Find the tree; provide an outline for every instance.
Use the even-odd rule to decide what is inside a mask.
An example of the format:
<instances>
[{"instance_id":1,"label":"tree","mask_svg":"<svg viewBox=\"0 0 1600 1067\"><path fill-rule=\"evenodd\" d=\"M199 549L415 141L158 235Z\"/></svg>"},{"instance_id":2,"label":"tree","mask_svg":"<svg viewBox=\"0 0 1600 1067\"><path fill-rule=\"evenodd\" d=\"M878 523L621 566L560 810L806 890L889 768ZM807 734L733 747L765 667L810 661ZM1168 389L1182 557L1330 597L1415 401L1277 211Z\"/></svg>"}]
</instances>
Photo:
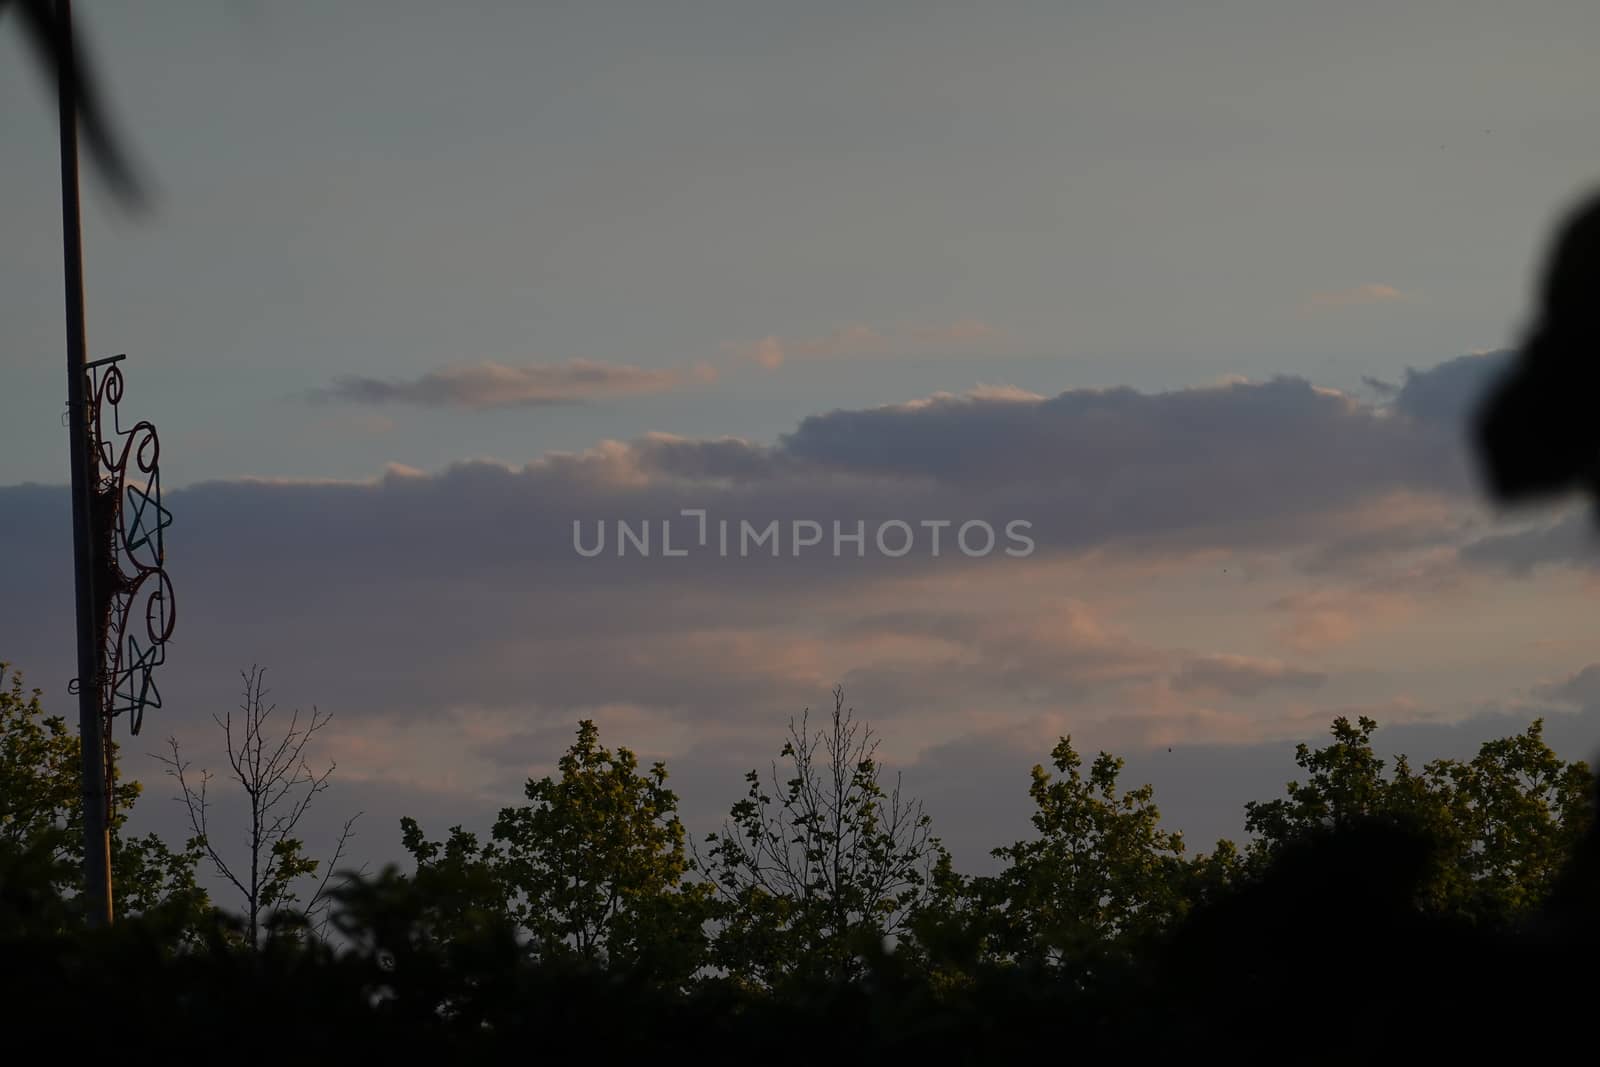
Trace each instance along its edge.
<instances>
[{"instance_id":1,"label":"tree","mask_svg":"<svg viewBox=\"0 0 1600 1067\"><path fill-rule=\"evenodd\" d=\"M1029 792L1037 807L1032 819L1037 836L992 851L1007 864L998 876L974 879L969 891L991 915L992 950L1003 959L1079 966L1112 954L1122 954L1173 925L1207 888L1226 883L1236 863L1236 850L1224 840L1213 854L1186 858L1181 833L1162 829L1151 784L1122 792L1117 782L1125 761L1101 751L1086 771L1069 737L1061 737L1051 754L1054 774L1040 765L1033 768Z\"/></svg>"},{"instance_id":2,"label":"tree","mask_svg":"<svg viewBox=\"0 0 1600 1067\"><path fill-rule=\"evenodd\" d=\"M0 908L8 915L29 916L32 926L58 929L77 922L74 901L79 890L82 813L79 739L62 717L45 715L40 690L24 690L21 674L12 671L7 685L8 664L0 661L0 883L5 887ZM122 782L113 777L112 850L113 899L118 919L143 914L179 929L188 929L209 907L205 892L196 885L195 872L201 854L192 846L175 852L154 834L130 838L123 830L142 790L138 781Z\"/></svg>"},{"instance_id":3,"label":"tree","mask_svg":"<svg viewBox=\"0 0 1600 1067\"><path fill-rule=\"evenodd\" d=\"M1287 797L1246 804L1246 830L1255 837L1254 853L1272 852L1314 828L1343 826L1356 819L1393 810L1393 802L1404 795L1416 801L1416 783L1412 781L1408 765L1401 761L1403 787L1392 791L1382 775L1384 761L1375 755L1370 739L1378 724L1364 715L1354 724L1341 715L1329 727L1335 743L1314 751L1303 742L1296 746L1295 763L1310 774L1308 782L1291 781L1286 788Z\"/></svg>"},{"instance_id":4,"label":"tree","mask_svg":"<svg viewBox=\"0 0 1600 1067\"><path fill-rule=\"evenodd\" d=\"M1536 720L1522 733L1484 743L1472 760L1437 759L1415 770L1403 754L1395 759L1392 774L1384 775L1385 761L1376 755L1370 742L1378 723L1364 716L1354 724L1342 716L1332 723L1333 743L1316 751L1301 743L1296 750L1296 764L1309 773L1306 782L1289 782L1286 797L1246 805L1246 829L1253 835L1252 862L1258 867L1289 845L1322 828L1338 829L1359 820L1376 819L1420 832L1431 844L1431 859L1416 902L1429 910L1487 924L1504 924L1529 913L1548 893L1592 821L1593 776L1585 762L1563 762L1543 739L1543 720Z\"/></svg>"},{"instance_id":5,"label":"tree","mask_svg":"<svg viewBox=\"0 0 1600 1067\"><path fill-rule=\"evenodd\" d=\"M641 774L634 752L602 747L595 722L583 720L574 743L559 760L560 778L529 779L524 790L529 804L502 809L485 844L457 825L444 842L428 842L415 819L402 819L404 845L417 861L417 883L467 888L468 894L446 897L434 919L442 932L480 926L485 914L498 911L516 923L536 957L547 960L597 964L650 973L669 983L688 978L702 964L707 886L687 880L692 865L685 853L685 831L676 813L677 796L666 787L667 770L660 761Z\"/></svg>"},{"instance_id":6,"label":"tree","mask_svg":"<svg viewBox=\"0 0 1600 1067\"><path fill-rule=\"evenodd\" d=\"M832 713L826 728L811 732L808 710L791 723L779 757L788 760L791 776L780 784L776 760L771 766L769 794L756 770L747 774L748 795L733 807L721 833L707 834L706 872L722 899L714 952L716 963L737 979L770 988L795 980L849 981L861 975L866 955L908 931L911 919L928 896L931 873L945 855L920 802L902 797L899 777L890 791L882 787L876 734L845 707L843 688L835 687Z\"/></svg>"},{"instance_id":7,"label":"tree","mask_svg":"<svg viewBox=\"0 0 1600 1067\"><path fill-rule=\"evenodd\" d=\"M211 828L210 770L202 770L193 783L176 737L169 739L171 755L162 760L177 783L193 834L188 847L202 851L217 872L238 891L244 905L245 945L259 948L264 923L270 928L297 915L307 921L325 913L329 901L326 890L351 837L359 812L344 822L332 855L325 865L307 856L296 832L315 798L326 790L336 765L332 760L320 773L312 770L306 756L307 745L332 719L314 707L308 719L296 708L283 733L275 738L270 732L277 706L266 701L265 669L255 666L241 673L244 688L236 721L234 712L212 717L223 734L231 779L241 787L250 808L244 837L245 861L228 862ZM320 866L324 872L303 909L290 909L299 902L299 882L316 874Z\"/></svg>"},{"instance_id":8,"label":"tree","mask_svg":"<svg viewBox=\"0 0 1600 1067\"><path fill-rule=\"evenodd\" d=\"M1521 734L1484 743L1471 762L1437 761L1428 765L1427 773L1450 798L1457 845L1453 858L1463 877L1457 908L1474 917L1523 916L1546 897L1593 822L1594 775L1583 761L1563 762L1542 738L1543 719L1538 719Z\"/></svg>"}]
</instances>

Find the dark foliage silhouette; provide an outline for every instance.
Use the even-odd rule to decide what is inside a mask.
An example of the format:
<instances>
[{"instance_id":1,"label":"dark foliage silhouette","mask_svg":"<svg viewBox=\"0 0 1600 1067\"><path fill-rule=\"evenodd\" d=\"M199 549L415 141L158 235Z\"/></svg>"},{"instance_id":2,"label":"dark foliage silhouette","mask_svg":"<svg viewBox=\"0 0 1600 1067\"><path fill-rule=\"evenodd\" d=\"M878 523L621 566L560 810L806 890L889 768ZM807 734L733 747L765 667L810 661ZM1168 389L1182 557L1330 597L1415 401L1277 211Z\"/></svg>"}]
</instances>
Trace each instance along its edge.
<instances>
[{"instance_id":1,"label":"dark foliage silhouette","mask_svg":"<svg viewBox=\"0 0 1600 1067\"><path fill-rule=\"evenodd\" d=\"M1343 1062L1357 1056L1473 1054L1503 1039L1527 1057L1555 1048L1566 1032L1543 1022L1583 1008L1596 991L1591 972L1572 964L1594 958L1599 866L1588 766L1556 759L1538 728L1485 744L1473 760L1383 761L1372 750L1375 722L1335 720L1328 744L1296 753L1301 776L1282 797L1249 805L1250 843L1191 857L1159 826L1150 788L1119 785L1120 760L1105 752L1085 762L1064 737L1032 777L1036 836L995 851L1004 873L964 880L939 851L892 944L878 928L806 926L818 944L784 943L790 977L781 983L743 981L712 952L722 927L754 928L689 862L662 765L641 771L629 750L602 748L593 723L583 723L558 777L529 782L529 805L506 810L486 845L457 829L439 843L405 823L416 870L347 877L328 887L330 937L288 905L271 916L272 932L251 949L244 917L193 905L191 880L168 887L184 909L153 905L105 930L85 930L50 850L70 811L73 740L14 682L3 695L0 866L0 1015L31 1028L66 1027L83 995L103 997L105 1026L84 1040L125 1056L178 1038L192 1047L238 1048L241 1033L260 1036L236 1058L281 1058L287 1050L360 1048L362 1054L502 1059L561 1041L603 1061L684 1052L701 1062L815 1063L821 1042L844 1063L914 1056L937 1062L1000 1062L1062 1048L1139 1058L1192 1054L1201 1035L1228 1059ZM809 892L806 880L767 891L791 909ZM870 789L859 799L865 819L884 798ZM854 770L875 781L876 765L867 757Z\"/></svg>"},{"instance_id":2,"label":"dark foliage silhouette","mask_svg":"<svg viewBox=\"0 0 1600 1067\"><path fill-rule=\"evenodd\" d=\"M717 894L718 931L713 943L715 964L737 981L772 990L800 982L847 980L859 974L867 951L905 933L914 916L926 906L932 871L947 857L920 802L904 795L898 778L886 790L877 756L878 738L846 705L842 687L834 688L832 711L822 729L812 730L808 711L791 721L780 753L785 769L772 762L768 776L749 771L746 796L733 807L721 830L704 835L706 853L696 859Z\"/></svg>"},{"instance_id":3,"label":"dark foliage silhouette","mask_svg":"<svg viewBox=\"0 0 1600 1067\"><path fill-rule=\"evenodd\" d=\"M1560 221L1543 265L1536 313L1514 365L1483 401L1475 417L1475 444L1490 493L1502 504L1519 505L1575 492L1586 493L1600 516L1600 420L1594 416L1600 342L1600 194L1591 194ZM1600 798L1591 791L1589 827L1571 849L1539 910L1518 928L1518 937L1472 947L1494 962L1467 971L1488 976L1474 996L1461 996L1456 1010L1483 1012L1496 1019L1528 1019L1530 1032L1542 1032L1533 1020L1554 1020L1567 1028L1590 1016L1600 988L1593 963L1600 940L1600 829L1593 814ZM1527 977L1560 966L1572 979L1557 983L1530 982Z\"/></svg>"},{"instance_id":4,"label":"dark foliage silhouette","mask_svg":"<svg viewBox=\"0 0 1600 1067\"><path fill-rule=\"evenodd\" d=\"M1518 503L1573 490L1600 492L1600 421L1592 410L1600 377L1596 361L1600 344L1600 311L1595 298L1600 286L1600 195L1594 195L1564 218L1547 257L1538 295L1539 306L1516 363L1483 404L1477 416L1477 445L1490 490L1501 502Z\"/></svg>"}]
</instances>

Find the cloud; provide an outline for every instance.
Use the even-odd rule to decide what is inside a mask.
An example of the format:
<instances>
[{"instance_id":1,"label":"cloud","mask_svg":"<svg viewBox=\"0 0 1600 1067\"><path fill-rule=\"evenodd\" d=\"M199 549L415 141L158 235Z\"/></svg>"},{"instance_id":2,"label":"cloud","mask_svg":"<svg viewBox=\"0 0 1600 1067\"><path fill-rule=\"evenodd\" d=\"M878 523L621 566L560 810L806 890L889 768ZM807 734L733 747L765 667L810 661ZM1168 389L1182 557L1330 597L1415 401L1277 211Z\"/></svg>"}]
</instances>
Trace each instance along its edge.
<instances>
[{"instance_id":1,"label":"cloud","mask_svg":"<svg viewBox=\"0 0 1600 1067\"><path fill-rule=\"evenodd\" d=\"M872 708L913 709L919 717L941 712L954 714L975 699L1005 706L1056 707L1133 684L1154 682L1168 669L1168 656L1142 643L1089 603L1066 596L1046 605L1024 605L1012 600L1007 610L995 611L978 606L951 608L948 602L963 599L951 588L944 608L921 607L893 612L867 611L842 628L849 650L834 658L850 667L840 675L847 688ZM1039 577L1011 578L995 572L990 579L1001 590L1020 582L1037 583Z\"/></svg>"},{"instance_id":2,"label":"cloud","mask_svg":"<svg viewBox=\"0 0 1600 1067\"><path fill-rule=\"evenodd\" d=\"M737 354L768 369L776 369L782 365L787 357L783 344L778 338L770 336L748 345L734 346L731 350Z\"/></svg>"},{"instance_id":3,"label":"cloud","mask_svg":"<svg viewBox=\"0 0 1600 1067\"><path fill-rule=\"evenodd\" d=\"M1422 370L1408 368L1403 383L1394 394L1393 403L1396 409L1414 418L1437 423L1465 426L1492 385L1510 367L1514 353L1508 349L1461 356Z\"/></svg>"},{"instance_id":4,"label":"cloud","mask_svg":"<svg viewBox=\"0 0 1600 1067\"><path fill-rule=\"evenodd\" d=\"M1315 293L1306 299L1307 308L1340 308L1391 303L1409 299L1408 295L1393 286L1377 283L1365 283L1345 289Z\"/></svg>"},{"instance_id":5,"label":"cloud","mask_svg":"<svg viewBox=\"0 0 1600 1067\"><path fill-rule=\"evenodd\" d=\"M1371 498L1341 514L1340 520L1327 538L1298 557L1299 567L1309 573L1349 572L1384 565L1397 565L1442 552L1453 555L1457 547L1475 533L1478 515L1464 513L1458 502L1445 495L1401 490Z\"/></svg>"},{"instance_id":6,"label":"cloud","mask_svg":"<svg viewBox=\"0 0 1600 1067\"><path fill-rule=\"evenodd\" d=\"M918 344L934 346L949 345L979 345L998 341L1006 335L1000 328L978 320L968 319L956 322L946 327L932 328L913 328L905 332L911 341Z\"/></svg>"},{"instance_id":7,"label":"cloud","mask_svg":"<svg viewBox=\"0 0 1600 1067\"><path fill-rule=\"evenodd\" d=\"M1444 428L1291 379L1161 392L1076 390L1046 398L1006 388L812 416L774 443L654 435L541 457L518 469L476 461L433 472L393 469L372 482L222 481L168 492L176 522L169 541L181 623L172 659L204 672L173 679L173 697L199 709L227 701L234 668L255 659L292 671L325 702L355 716L419 716L447 708L511 709L561 720L581 708L631 707L736 732L738 721L770 715L841 677L883 706L956 717L989 700L1035 710L1159 684L1181 665L1175 656L1122 631L1079 583L1116 561L1167 560L1207 551L1303 554L1340 540L1387 537L1370 517L1401 493L1415 500L1464 501L1457 442ZM70 678L70 561L58 532L66 527L66 494L58 489L0 488L0 561L30 561L0 575L18 608L0 635L7 656ZM1422 594L1279 593L1292 648L1325 648ZM782 552L723 556L701 544L684 508L705 509L713 548L718 523L780 524ZM1033 556L968 559L957 550L955 525L978 520L1001 532L1013 519L1031 522ZM903 558L827 548L833 534L899 520L917 527L919 549ZM617 554L616 523L651 529L656 555ZM573 524L613 531L602 557L578 557ZM1241 692L1247 670L1226 680L1215 664L1191 668L1188 682ZM1405 527L1408 549L1455 536L1442 521ZM795 522L822 528L824 548L791 552ZM673 544L696 549L683 558L661 557L663 523L671 521ZM922 522L949 522L937 557Z\"/></svg>"},{"instance_id":8,"label":"cloud","mask_svg":"<svg viewBox=\"0 0 1600 1067\"><path fill-rule=\"evenodd\" d=\"M338 377L332 386L313 394L316 399L367 405L397 404L476 411L580 403L605 397L666 392L692 381L715 381L716 371L708 364L698 364L688 372L671 369L648 369L577 359L562 363L512 366L491 362L461 365L427 373L413 380L389 380L358 376Z\"/></svg>"},{"instance_id":9,"label":"cloud","mask_svg":"<svg viewBox=\"0 0 1600 1067\"><path fill-rule=\"evenodd\" d=\"M1149 394L1127 389L1069 391L1054 397L940 395L918 402L810 416L780 442L785 457L822 468L881 476L911 484L930 481L988 498L1007 491L1036 500L1031 510L1057 518L1056 530L1075 541L1168 535L1182 528L1192 542L1198 525L1213 527L1220 540L1265 535L1272 528L1394 490L1464 494L1470 485L1465 449L1453 430L1388 416L1349 397L1290 377L1262 383L1242 383Z\"/></svg>"},{"instance_id":10,"label":"cloud","mask_svg":"<svg viewBox=\"0 0 1600 1067\"><path fill-rule=\"evenodd\" d=\"M1360 380L1366 387L1383 399L1393 399L1400 392L1400 387L1396 385L1373 376L1363 375Z\"/></svg>"},{"instance_id":11,"label":"cloud","mask_svg":"<svg viewBox=\"0 0 1600 1067\"><path fill-rule=\"evenodd\" d=\"M1048 399L1044 395L1003 383L988 384L980 383L965 394L977 400L986 400L1036 402Z\"/></svg>"},{"instance_id":12,"label":"cloud","mask_svg":"<svg viewBox=\"0 0 1600 1067\"><path fill-rule=\"evenodd\" d=\"M1538 685L1532 688L1533 696L1571 706L1600 708L1600 664L1590 664L1559 682Z\"/></svg>"},{"instance_id":13,"label":"cloud","mask_svg":"<svg viewBox=\"0 0 1600 1067\"><path fill-rule=\"evenodd\" d=\"M841 327L826 335L812 338L785 338L770 336L751 342L727 342L722 347L724 352L738 359L755 363L768 369L776 369L791 361L857 356L905 355L935 351L971 351L991 347L1006 337L1003 330L981 321L970 319L939 327L901 327L884 329L858 324Z\"/></svg>"},{"instance_id":14,"label":"cloud","mask_svg":"<svg viewBox=\"0 0 1600 1067\"><path fill-rule=\"evenodd\" d=\"M1286 596L1274 602L1271 606L1289 616L1278 632L1279 640L1290 648L1303 653L1312 653L1347 644L1375 629L1393 624L1412 615L1419 606L1416 598L1394 589L1327 586Z\"/></svg>"},{"instance_id":15,"label":"cloud","mask_svg":"<svg viewBox=\"0 0 1600 1067\"><path fill-rule=\"evenodd\" d=\"M1180 692L1207 691L1238 697L1249 698L1271 690L1316 690L1326 683L1327 675L1322 672L1293 668L1277 660L1231 655L1211 655L1186 661L1173 679L1173 687Z\"/></svg>"},{"instance_id":16,"label":"cloud","mask_svg":"<svg viewBox=\"0 0 1600 1067\"><path fill-rule=\"evenodd\" d=\"M1569 509L1565 515L1542 521L1508 532L1487 534L1466 544L1459 552L1463 561L1490 570L1496 570L1524 577L1545 565L1578 567L1591 570L1600 566L1600 546L1593 514L1589 509Z\"/></svg>"},{"instance_id":17,"label":"cloud","mask_svg":"<svg viewBox=\"0 0 1600 1067\"><path fill-rule=\"evenodd\" d=\"M773 442L653 434L540 456L520 467L472 461L429 472L395 467L369 482L221 480L172 490L169 550L180 624L161 683L167 706L147 722L156 735L204 736L211 711L233 704L237 668L256 660L274 668L284 706L315 703L338 714L349 775L373 782L394 774L449 793L490 779L515 793L515 778L557 754L578 717L600 718L626 742L673 757L674 771L754 760L728 777L766 760L785 718L841 680L902 762L948 740L1029 722L1130 743L1259 740L1269 695L1277 721L1322 714L1312 700L1352 706L1340 672L1273 660L1275 627L1307 653L1430 609L1431 587L1407 571L1413 557L1452 552L1464 529L1450 518L1472 502L1459 436L1448 423L1285 378L1160 392L1078 389L1047 398L1006 386L813 415ZM58 487L0 487L0 585L12 610L0 617L0 655L25 666L58 705L73 674L68 493ZM1029 558L965 558L945 527L942 555L789 551L793 522L867 529L889 520L1004 523L1026 518L1038 548ZM684 508L705 508L714 545L717 521L781 524L784 551L728 557L704 549ZM650 525L655 555L577 556L572 523ZM685 557L660 556L662 523L671 520L673 544L695 548ZM1025 801L1026 767L1048 748L1019 760L1016 794ZM1224 582L1211 552L1239 562Z\"/></svg>"}]
</instances>

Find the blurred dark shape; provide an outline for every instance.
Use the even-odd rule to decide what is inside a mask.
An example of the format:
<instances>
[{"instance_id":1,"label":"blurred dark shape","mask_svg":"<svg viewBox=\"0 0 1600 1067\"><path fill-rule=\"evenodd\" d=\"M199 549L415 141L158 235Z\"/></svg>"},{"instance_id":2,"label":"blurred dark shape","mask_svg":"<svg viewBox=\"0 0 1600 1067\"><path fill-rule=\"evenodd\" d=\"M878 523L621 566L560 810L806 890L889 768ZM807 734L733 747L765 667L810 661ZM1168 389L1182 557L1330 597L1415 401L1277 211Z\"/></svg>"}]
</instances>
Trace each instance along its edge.
<instances>
[{"instance_id":1,"label":"blurred dark shape","mask_svg":"<svg viewBox=\"0 0 1600 1067\"><path fill-rule=\"evenodd\" d=\"M1528 1059L1555 1054L1573 1043L1578 1032L1558 1022L1586 1017L1599 990L1593 969L1600 895L1600 829L1591 824L1551 900L1529 920L1501 928L1423 906L1418 896L1438 845L1425 824L1371 817L1309 835L1282 851L1269 868L1192 914L1160 953L1152 999L1164 1016L1151 1032L1128 1036L1148 1053L1175 1053L1220 1021L1249 1019L1247 1025L1230 1027L1229 1054L1250 1062L1269 1057L1297 1062L1350 1062L1382 1050L1383 1057L1470 1055L1506 1042Z\"/></svg>"},{"instance_id":2,"label":"blurred dark shape","mask_svg":"<svg viewBox=\"0 0 1600 1067\"><path fill-rule=\"evenodd\" d=\"M1537 317L1516 364L1485 400L1477 415L1476 444L1491 494L1502 503L1517 504L1573 490L1600 491L1600 419L1595 418L1597 317L1596 296L1600 288L1600 196L1593 196L1565 218L1546 262Z\"/></svg>"},{"instance_id":3,"label":"blurred dark shape","mask_svg":"<svg viewBox=\"0 0 1600 1067\"><path fill-rule=\"evenodd\" d=\"M1194 914L1176 933L1163 955L1159 997L1171 1005L1174 1035L1245 1010L1254 1021L1240 1051L1260 1054L1295 1045L1306 1036L1305 1008L1354 996L1362 1001L1359 1029L1317 1032L1318 1055L1349 1054L1369 1045L1380 1032L1390 1042L1411 1028L1420 996L1436 997L1433 985L1446 974L1442 924L1413 905L1429 863L1430 840L1418 830L1374 817L1309 835L1284 849L1267 870ZM1409 959L1412 965L1400 970L1382 961L1387 952ZM1420 963L1429 970L1426 980L1418 972Z\"/></svg>"},{"instance_id":4,"label":"blurred dark shape","mask_svg":"<svg viewBox=\"0 0 1600 1067\"><path fill-rule=\"evenodd\" d=\"M87 57L80 39L75 38L73 44L74 89L77 102L79 135L87 146L95 170L107 184L116 200L129 209L144 208L148 199L145 183L141 181L119 136L107 118L95 66ZM62 72L58 54L58 27L59 5L51 0L0 0L0 16L14 8L21 19L24 39L37 60L45 69L52 89L56 89Z\"/></svg>"}]
</instances>

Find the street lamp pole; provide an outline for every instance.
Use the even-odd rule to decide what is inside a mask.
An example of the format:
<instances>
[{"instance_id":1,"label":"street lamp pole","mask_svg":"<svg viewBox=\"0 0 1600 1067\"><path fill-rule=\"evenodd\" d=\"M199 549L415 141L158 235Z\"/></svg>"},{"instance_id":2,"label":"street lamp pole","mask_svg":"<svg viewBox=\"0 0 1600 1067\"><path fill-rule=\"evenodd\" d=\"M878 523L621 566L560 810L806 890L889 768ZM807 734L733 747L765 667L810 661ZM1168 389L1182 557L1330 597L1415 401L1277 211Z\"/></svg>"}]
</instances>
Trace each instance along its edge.
<instances>
[{"instance_id":1,"label":"street lamp pole","mask_svg":"<svg viewBox=\"0 0 1600 1067\"><path fill-rule=\"evenodd\" d=\"M93 504L98 466L90 438L77 133L77 75L70 0L56 0L56 43L60 144L71 479L76 606L78 693L82 795L84 900L90 926L108 926L112 920L107 766L101 693L103 652L95 584L98 547L94 542Z\"/></svg>"}]
</instances>

